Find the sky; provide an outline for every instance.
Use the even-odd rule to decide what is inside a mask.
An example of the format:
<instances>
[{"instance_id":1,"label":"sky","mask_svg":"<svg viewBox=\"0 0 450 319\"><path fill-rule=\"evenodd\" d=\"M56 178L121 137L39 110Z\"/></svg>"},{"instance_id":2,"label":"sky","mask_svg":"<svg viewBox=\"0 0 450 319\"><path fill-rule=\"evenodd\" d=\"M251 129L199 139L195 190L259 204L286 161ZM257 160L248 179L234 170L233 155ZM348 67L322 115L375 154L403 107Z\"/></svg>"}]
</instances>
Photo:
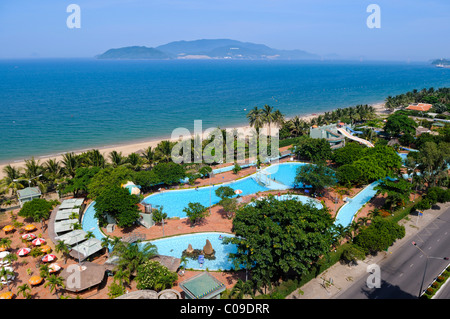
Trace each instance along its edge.
<instances>
[{"instance_id":1,"label":"sky","mask_svg":"<svg viewBox=\"0 0 450 319\"><path fill-rule=\"evenodd\" d=\"M324 56L333 56L350 59L412 61L426 61L437 58L450 58L450 1L445 0L227 0L14 0L0 0L0 58L47 58L92 57L112 48L137 45L152 47L180 40L213 39L225 38L262 44L278 49L298 49ZM71 4L76 4L80 7L81 28L68 28L66 21L70 14L66 8ZM380 9L380 28L369 28L366 21L373 12L366 12L369 4L377 4Z\"/></svg>"}]
</instances>

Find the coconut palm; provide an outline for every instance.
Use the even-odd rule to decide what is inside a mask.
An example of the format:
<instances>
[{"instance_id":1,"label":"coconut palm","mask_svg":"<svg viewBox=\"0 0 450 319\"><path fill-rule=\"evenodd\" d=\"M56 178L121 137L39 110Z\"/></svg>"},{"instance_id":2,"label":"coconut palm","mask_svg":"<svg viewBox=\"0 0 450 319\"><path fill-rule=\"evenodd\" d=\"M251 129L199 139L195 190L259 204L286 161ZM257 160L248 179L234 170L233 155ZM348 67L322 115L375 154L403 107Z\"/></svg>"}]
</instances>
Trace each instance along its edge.
<instances>
[{"instance_id":1,"label":"coconut palm","mask_svg":"<svg viewBox=\"0 0 450 319\"><path fill-rule=\"evenodd\" d=\"M146 243L144 246L140 246L139 243L140 242L132 243L121 242L116 245L111 253L111 256L117 256L119 260L117 267L117 269L129 274L129 276L135 275L135 273L140 265L145 261L154 256L157 252L156 246L150 243Z\"/></svg>"},{"instance_id":2,"label":"coconut palm","mask_svg":"<svg viewBox=\"0 0 450 319\"><path fill-rule=\"evenodd\" d=\"M43 164L44 172L44 176L47 181L53 186L57 183L57 181L61 178L62 168L59 161L54 159L49 159Z\"/></svg>"},{"instance_id":3,"label":"coconut palm","mask_svg":"<svg viewBox=\"0 0 450 319\"><path fill-rule=\"evenodd\" d=\"M143 150L142 156L143 156L146 163L147 164L151 166L152 165L155 158L155 152L152 148L151 146L150 146Z\"/></svg>"},{"instance_id":4,"label":"coconut palm","mask_svg":"<svg viewBox=\"0 0 450 319\"><path fill-rule=\"evenodd\" d=\"M31 293L31 288L26 282L25 284L18 286L17 295L22 294L22 295L25 299L29 299L31 296L30 291Z\"/></svg>"},{"instance_id":5,"label":"coconut palm","mask_svg":"<svg viewBox=\"0 0 450 319\"><path fill-rule=\"evenodd\" d=\"M123 155L122 157L122 152L118 152L114 150L109 154L109 158L111 162L113 167L115 168L121 165L125 162L124 159Z\"/></svg>"},{"instance_id":6,"label":"coconut palm","mask_svg":"<svg viewBox=\"0 0 450 319\"><path fill-rule=\"evenodd\" d=\"M260 129L264 124L262 110L255 106L252 110L251 109L247 115L247 119L249 120L249 125L254 128L258 133Z\"/></svg>"},{"instance_id":7,"label":"coconut palm","mask_svg":"<svg viewBox=\"0 0 450 319\"><path fill-rule=\"evenodd\" d=\"M72 152L73 153L67 153L63 155L62 162L64 166L63 171L66 176L75 177L76 171L76 170L80 165L79 156Z\"/></svg>"},{"instance_id":8,"label":"coconut palm","mask_svg":"<svg viewBox=\"0 0 450 319\"><path fill-rule=\"evenodd\" d=\"M62 241L60 240L59 239L57 243L55 246L55 250L58 254L59 252L63 253L64 259L66 264L69 254L70 251L69 246Z\"/></svg>"},{"instance_id":9,"label":"coconut palm","mask_svg":"<svg viewBox=\"0 0 450 319\"><path fill-rule=\"evenodd\" d=\"M11 248L11 246L12 240L9 238L5 237L0 239L0 247L3 247L7 249Z\"/></svg>"},{"instance_id":10,"label":"coconut palm","mask_svg":"<svg viewBox=\"0 0 450 319\"><path fill-rule=\"evenodd\" d=\"M6 281L8 289L8 291L11 291L10 286L10 280L8 280L8 276L15 276L15 274L14 272L9 270L4 267L3 267L1 268L0 269L0 278L4 279Z\"/></svg>"},{"instance_id":11,"label":"coconut palm","mask_svg":"<svg viewBox=\"0 0 450 319\"><path fill-rule=\"evenodd\" d=\"M104 157L100 152L98 149L93 149L84 154L86 155L86 164L89 166L104 168L105 168L106 162L105 158Z\"/></svg>"},{"instance_id":12,"label":"coconut palm","mask_svg":"<svg viewBox=\"0 0 450 319\"><path fill-rule=\"evenodd\" d=\"M161 162L170 162L171 160L171 154L174 143L171 142L167 140L164 140L159 143L155 149L155 159Z\"/></svg>"},{"instance_id":13,"label":"coconut palm","mask_svg":"<svg viewBox=\"0 0 450 319\"><path fill-rule=\"evenodd\" d=\"M50 286L50 291L52 294L54 290L58 299L58 293L59 287L65 288L64 282L62 278L53 274L49 276L48 277L46 282L44 285L44 287Z\"/></svg>"},{"instance_id":14,"label":"coconut palm","mask_svg":"<svg viewBox=\"0 0 450 319\"><path fill-rule=\"evenodd\" d=\"M24 188L27 183L27 180L21 176L20 168L16 168L10 165L8 165L3 168L3 172L6 176L1 180L1 188L5 190L5 191L9 191L11 190L13 196L17 194L17 190L22 189Z\"/></svg>"},{"instance_id":15,"label":"coconut palm","mask_svg":"<svg viewBox=\"0 0 450 319\"><path fill-rule=\"evenodd\" d=\"M140 167L141 162L141 158L138 154L133 152L134 153L131 153L127 156L125 161L130 165L133 170L138 170Z\"/></svg>"},{"instance_id":16,"label":"coconut palm","mask_svg":"<svg viewBox=\"0 0 450 319\"><path fill-rule=\"evenodd\" d=\"M24 177L28 179L29 181L30 186L36 186L39 180L35 178L44 173L44 169L39 160L36 161L33 156L30 160L25 160L25 166Z\"/></svg>"}]
</instances>

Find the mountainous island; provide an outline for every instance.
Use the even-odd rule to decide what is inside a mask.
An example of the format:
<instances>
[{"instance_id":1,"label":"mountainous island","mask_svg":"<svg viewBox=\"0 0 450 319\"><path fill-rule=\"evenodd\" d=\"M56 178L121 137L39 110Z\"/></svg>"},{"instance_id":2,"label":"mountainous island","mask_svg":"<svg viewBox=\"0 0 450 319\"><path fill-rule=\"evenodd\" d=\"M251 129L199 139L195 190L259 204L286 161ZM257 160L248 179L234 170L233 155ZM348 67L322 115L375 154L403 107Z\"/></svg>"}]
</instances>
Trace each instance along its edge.
<instances>
[{"instance_id":1,"label":"mountainous island","mask_svg":"<svg viewBox=\"0 0 450 319\"><path fill-rule=\"evenodd\" d=\"M145 59L158 60L181 59L224 59L247 60L309 60L320 59L319 55L300 50L282 50L271 48L265 45L226 39L202 39L204 40L184 41L177 41L155 47L135 46L111 49L95 57L98 59Z\"/></svg>"},{"instance_id":2,"label":"mountainous island","mask_svg":"<svg viewBox=\"0 0 450 319\"><path fill-rule=\"evenodd\" d=\"M442 67L449 68L450 66L450 59L438 59L434 60L430 63L438 67Z\"/></svg>"}]
</instances>

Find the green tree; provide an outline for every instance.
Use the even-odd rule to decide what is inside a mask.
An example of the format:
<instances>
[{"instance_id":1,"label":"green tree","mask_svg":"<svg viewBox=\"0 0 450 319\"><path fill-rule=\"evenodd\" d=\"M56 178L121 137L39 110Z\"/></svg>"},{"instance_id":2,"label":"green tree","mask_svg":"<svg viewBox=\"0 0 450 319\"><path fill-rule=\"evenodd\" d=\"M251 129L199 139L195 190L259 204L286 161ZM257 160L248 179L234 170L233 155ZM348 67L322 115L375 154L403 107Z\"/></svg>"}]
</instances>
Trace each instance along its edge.
<instances>
[{"instance_id":1,"label":"green tree","mask_svg":"<svg viewBox=\"0 0 450 319\"><path fill-rule=\"evenodd\" d=\"M330 229L333 221L326 208L319 209L310 203L304 204L295 200L277 201L273 197L255 202L254 206L248 205L241 207L233 220L233 230L237 236L224 239L224 244L231 243L237 246L236 252L228 255L232 259L236 269L242 267L251 272L251 279L256 287L261 287L285 278L289 275L299 275L306 272L324 255L329 251L333 238L333 234Z\"/></svg>"},{"instance_id":2,"label":"green tree","mask_svg":"<svg viewBox=\"0 0 450 319\"><path fill-rule=\"evenodd\" d=\"M219 202L222 205L223 209L227 214L228 218L231 218L232 214L237 211L238 207L237 199L233 198L225 198Z\"/></svg>"},{"instance_id":3,"label":"green tree","mask_svg":"<svg viewBox=\"0 0 450 319\"><path fill-rule=\"evenodd\" d=\"M417 126L416 122L412 119L405 115L398 114L394 114L389 116L385 124L384 129L385 132L392 136L398 136L403 133L415 135L415 129Z\"/></svg>"},{"instance_id":4,"label":"green tree","mask_svg":"<svg viewBox=\"0 0 450 319\"><path fill-rule=\"evenodd\" d=\"M50 287L50 291L52 294L54 290L56 295L58 299L58 291L60 287L63 288L65 287L64 282L62 278L53 274L49 276L48 277L46 283L45 282L44 287Z\"/></svg>"},{"instance_id":5,"label":"green tree","mask_svg":"<svg viewBox=\"0 0 450 319\"><path fill-rule=\"evenodd\" d=\"M189 203L187 207L182 210L186 213L186 215L193 225L194 225L204 218L208 215L207 207L204 206L197 202L193 203Z\"/></svg>"},{"instance_id":6,"label":"green tree","mask_svg":"<svg viewBox=\"0 0 450 319\"><path fill-rule=\"evenodd\" d=\"M133 170L124 166L120 166L116 168L109 167L102 169L92 177L87 187L89 195L88 197L94 199L98 197L105 189L109 189L113 186L119 186L123 183L125 183L132 180L135 175Z\"/></svg>"},{"instance_id":7,"label":"green tree","mask_svg":"<svg viewBox=\"0 0 450 319\"><path fill-rule=\"evenodd\" d=\"M229 186L219 186L215 191L215 195L221 198L222 200L226 198L230 198L234 196L235 195L234 190L234 189Z\"/></svg>"},{"instance_id":8,"label":"green tree","mask_svg":"<svg viewBox=\"0 0 450 319\"><path fill-rule=\"evenodd\" d=\"M96 199L94 206L96 211L95 216L99 220L102 225L106 224L107 214L115 219L119 227L128 227L134 224L140 216L139 214L140 210L137 206L139 199L137 196L129 194L129 191L125 188L117 186L111 186L103 191Z\"/></svg>"},{"instance_id":9,"label":"green tree","mask_svg":"<svg viewBox=\"0 0 450 319\"><path fill-rule=\"evenodd\" d=\"M3 168L3 172L5 176L1 181L0 188L5 189L5 191L10 191L11 189L12 195L16 195L17 194L17 190L22 189L24 188L27 183L26 179L22 177L20 170L20 169L14 167L10 165L8 165Z\"/></svg>"},{"instance_id":10,"label":"green tree","mask_svg":"<svg viewBox=\"0 0 450 319\"><path fill-rule=\"evenodd\" d=\"M62 253L64 257L65 263L67 263L68 255L69 257L70 250L68 245L63 242L65 241L58 240L56 245L55 246L55 251L58 253Z\"/></svg>"},{"instance_id":11,"label":"green tree","mask_svg":"<svg viewBox=\"0 0 450 319\"><path fill-rule=\"evenodd\" d=\"M297 169L297 170L294 182L297 185L303 184L312 186L314 190L320 192L327 187L330 187L336 185L337 181L334 170L324 165L319 164L315 165L303 165Z\"/></svg>"},{"instance_id":12,"label":"green tree","mask_svg":"<svg viewBox=\"0 0 450 319\"><path fill-rule=\"evenodd\" d=\"M159 181L165 184L170 185L175 184L179 184L181 180L185 178L186 174L185 170L182 165L175 163L172 162L168 163L159 163L154 166L152 170L155 174Z\"/></svg>"},{"instance_id":13,"label":"green tree","mask_svg":"<svg viewBox=\"0 0 450 319\"><path fill-rule=\"evenodd\" d=\"M382 250L386 250L398 239L402 239L405 235L405 230L404 226L399 225L391 219L379 217L374 217L371 224L368 226L363 228L359 233L354 239L354 244L362 248L365 254L372 254Z\"/></svg>"},{"instance_id":14,"label":"green tree","mask_svg":"<svg viewBox=\"0 0 450 319\"><path fill-rule=\"evenodd\" d=\"M27 284L25 282L25 284L18 286L17 295L22 294L22 296L26 299L30 299L31 297L31 293L30 295L31 289L31 287Z\"/></svg>"},{"instance_id":15,"label":"green tree","mask_svg":"<svg viewBox=\"0 0 450 319\"><path fill-rule=\"evenodd\" d=\"M174 283L178 278L177 274L173 272L169 271L169 269L156 261L148 260L139 266L138 270L138 274L136 278L137 284L137 289L150 289L158 291L164 290L172 287Z\"/></svg>"},{"instance_id":16,"label":"green tree","mask_svg":"<svg viewBox=\"0 0 450 319\"><path fill-rule=\"evenodd\" d=\"M111 256L118 256L118 263L116 266L116 271L122 272L129 280L132 276L136 276L140 265L156 255L157 251L156 246L150 243L141 244L139 241L134 243L130 243L119 241L114 247L111 253Z\"/></svg>"},{"instance_id":17,"label":"green tree","mask_svg":"<svg viewBox=\"0 0 450 319\"><path fill-rule=\"evenodd\" d=\"M378 183L374 188L379 193L377 194L387 195L385 202L384 207L389 210L395 209L396 207L405 205L409 201L409 197L411 193L411 183L403 179L393 180L386 178Z\"/></svg>"},{"instance_id":18,"label":"green tree","mask_svg":"<svg viewBox=\"0 0 450 319\"><path fill-rule=\"evenodd\" d=\"M36 198L32 200L25 202L19 212L18 215L25 218L31 218L35 220L48 219L51 211L58 201L48 201L42 198Z\"/></svg>"},{"instance_id":19,"label":"green tree","mask_svg":"<svg viewBox=\"0 0 450 319\"><path fill-rule=\"evenodd\" d=\"M322 163L331 158L332 154L331 148L329 142L325 139L315 139L305 135L298 138L297 142L294 146L293 152L300 158L311 161L315 163Z\"/></svg>"}]
</instances>

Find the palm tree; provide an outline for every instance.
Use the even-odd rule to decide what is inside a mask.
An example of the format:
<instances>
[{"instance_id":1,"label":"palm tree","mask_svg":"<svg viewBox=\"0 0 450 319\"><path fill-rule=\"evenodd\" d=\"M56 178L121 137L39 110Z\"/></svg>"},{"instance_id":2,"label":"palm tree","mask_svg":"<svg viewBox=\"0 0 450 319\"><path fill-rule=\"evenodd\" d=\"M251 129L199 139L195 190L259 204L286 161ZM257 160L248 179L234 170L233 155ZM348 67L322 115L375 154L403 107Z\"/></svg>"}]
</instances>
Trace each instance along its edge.
<instances>
[{"instance_id":1,"label":"palm tree","mask_svg":"<svg viewBox=\"0 0 450 319\"><path fill-rule=\"evenodd\" d=\"M18 259L18 256L15 254L11 254L11 253L9 254L3 258L4 261L8 261L7 262L12 264L14 260L15 261L19 260Z\"/></svg>"},{"instance_id":2,"label":"palm tree","mask_svg":"<svg viewBox=\"0 0 450 319\"><path fill-rule=\"evenodd\" d=\"M2 179L1 184L1 188L6 190L7 191L11 190L13 196L17 194L17 190L22 189L24 188L27 182L27 180L21 176L20 169L21 168L16 168L10 165L8 165L3 168L3 172L6 176Z\"/></svg>"},{"instance_id":3,"label":"palm tree","mask_svg":"<svg viewBox=\"0 0 450 319\"><path fill-rule=\"evenodd\" d=\"M111 242L111 237L108 235L107 235L101 239L101 244L102 248L105 248L107 254L109 255L109 245L110 247L112 240Z\"/></svg>"},{"instance_id":4,"label":"palm tree","mask_svg":"<svg viewBox=\"0 0 450 319\"><path fill-rule=\"evenodd\" d=\"M0 247L5 247L3 248L9 249L11 246L12 240L9 238L5 237L0 239Z\"/></svg>"},{"instance_id":5,"label":"palm tree","mask_svg":"<svg viewBox=\"0 0 450 319\"><path fill-rule=\"evenodd\" d=\"M103 168L105 168L106 162L104 157L100 152L98 149L95 149L91 150L86 153L87 159L87 164L91 166Z\"/></svg>"},{"instance_id":6,"label":"palm tree","mask_svg":"<svg viewBox=\"0 0 450 319\"><path fill-rule=\"evenodd\" d=\"M236 299L243 299L244 295L249 295L254 296L252 287L250 281L243 282L240 278L232 288L230 295Z\"/></svg>"},{"instance_id":7,"label":"palm tree","mask_svg":"<svg viewBox=\"0 0 450 319\"><path fill-rule=\"evenodd\" d=\"M52 294L54 290L58 299L58 291L59 287L65 288L64 282L62 278L53 274L48 277L46 282L44 285L44 287L50 286L50 291Z\"/></svg>"},{"instance_id":8,"label":"palm tree","mask_svg":"<svg viewBox=\"0 0 450 319\"><path fill-rule=\"evenodd\" d=\"M155 149L155 159L162 162L170 162L171 160L171 156L172 148L174 143L171 142L167 140L164 140L159 143Z\"/></svg>"},{"instance_id":9,"label":"palm tree","mask_svg":"<svg viewBox=\"0 0 450 319\"><path fill-rule=\"evenodd\" d=\"M40 272L40 276L43 278L45 278L49 275L49 271L50 269L48 265L46 264L41 264L39 268Z\"/></svg>"},{"instance_id":10,"label":"palm tree","mask_svg":"<svg viewBox=\"0 0 450 319\"><path fill-rule=\"evenodd\" d=\"M113 166L115 168L123 164L124 163L124 159L122 155L122 152L118 152L114 150L109 154L109 159L110 159Z\"/></svg>"},{"instance_id":11,"label":"palm tree","mask_svg":"<svg viewBox=\"0 0 450 319\"><path fill-rule=\"evenodd\" d=\"M113 256L118 256L119 260L117 267L117 269L127 273L131 276L135 274L140 264L152 257L157 253L156 246L150 243L147 243L143 246L138 245L140 241L133 243L128 243L121 241L114 248L111 254Z\"/></svg>"},{"instance_id":12,"label":"palm tree","mask_svg":"<svg viewBox=\"0 0 450 319\"><path fill-rule=\"evenodd\" d=\"M55 250L57 253L62 252L64 256L65 262L66 265L67 261L69 254L70 250L68 246L63 241L59 240L55 246Z\"/></svg>"},{"instance_id":13,"label":"palm tree","mask_svg":"<svg viewBox=\"0 0 450 319\"><path fill-rule=\"evenodd\" d=\"M1 269L0 267L0 278L4 278L5 282L6 281L8 289L8 291L11 291L10 286L10 280L8 280L8 276L15 276L14 272L10 270L5 268L6 267L2 267Z\"/></svg>"},{"instance_id":14,"label":"palm tree","mask_svg":"<svg viewBox=\"0 0 450 319\"><path fill-rule=\"evenodd\" d=\"M17 295L22 294L22 295L25 299L29 299L31 296L30 291L31 293L31 288L26 282L25 284L18 286Z\"/></svg>"},{"instance_id":15,"label":"palm tree","mask_svg":"<svg viewBox=\"0 0 450 319\"><path fill-rule=\"evenodd\" d=\"M268 125L269 131L268 135L271 136L271 124L276 120L276 116L274 110L274 108L266 104L266 105L263 106L262 113L262 119L264 123Z\"/></svg>"},{"instance_id":16,"label":"palm tree","mask_svg":"<svg viewBox=\"0 0 450 319\"><path fill-rule=\"evenodd\" d=\"M76 171L76 170L79 166L79 156L72 152L73 153L67 153L63 155L63 157L62 162L64 166L63 170L66 176L75 177Z\"/></svg>"},{"instance_id":17,"label":"palm tree","mask_svg":"<svg viewBox=\"0 0 450 319\"><path fill-rule=\"evenodd\" d=\"M50 182L51 186L54 187L56 183L56 182L61 176L62 167L61 166L59 161L54 159L49 159L43 164L44 172L45 179Z\"/></svg>"},{"instance_id":18,"label":"palm tree","mask_svg":"<svg viewBox=\"0 0 450 319\"><path fill-rule=\"evenodd\" d=\"M93 232L92 231L88 231L85 236L85 239L88 239L95 238L95 236Z\"/></svg>"},{"instance_id":19,"label":"palm tree","mask_svg":"<svg viewBox=\"0 0 450 319\"><path fill-rule=\"evenodd\" d=\"M126 159L126 163L130 164L133 170L135 170L139 168L140 166L141 160L140 156L136 153L133 152L128 155Z\"/></svg>"},{"instance_id":20,"label":"palm tree","mask_svg":"<svg viewBox=\"0 0 450 319\"><path fill-rule=\"evenodd\" d=\"M30 160L25 160L25 168L24 177L28 179L30 182L30 186L36 186L37 184L37 179L33 179L36 177L42 174L43 174L44 170L42 165L41 165L39 160L37 161L36 161L33 156Z\"/></svg>"},{"instance_id":21,"label":"palm tree","mask_svg":"<svg viewBox=\"0 0 450 319\"><path fill-rule=\"evenodd\" d=\"M143 156L146 163L151 166L153 163L155 156L155 151L151 148L153 147L149 146L143 152L142 156Z\"/></svg>"},{"instance_id":22,"label":"palm tree","mask_svg":"<svg viewBox=\"0 0 450 319\"><path fill-rule=\"evenodd\" d=\"M249 125L254 128L259 133L260 128L264 125L262 110L255 106L252 110L251 109L247 115L247 119L249 120Z\"/></svg>"}]
</instances>

